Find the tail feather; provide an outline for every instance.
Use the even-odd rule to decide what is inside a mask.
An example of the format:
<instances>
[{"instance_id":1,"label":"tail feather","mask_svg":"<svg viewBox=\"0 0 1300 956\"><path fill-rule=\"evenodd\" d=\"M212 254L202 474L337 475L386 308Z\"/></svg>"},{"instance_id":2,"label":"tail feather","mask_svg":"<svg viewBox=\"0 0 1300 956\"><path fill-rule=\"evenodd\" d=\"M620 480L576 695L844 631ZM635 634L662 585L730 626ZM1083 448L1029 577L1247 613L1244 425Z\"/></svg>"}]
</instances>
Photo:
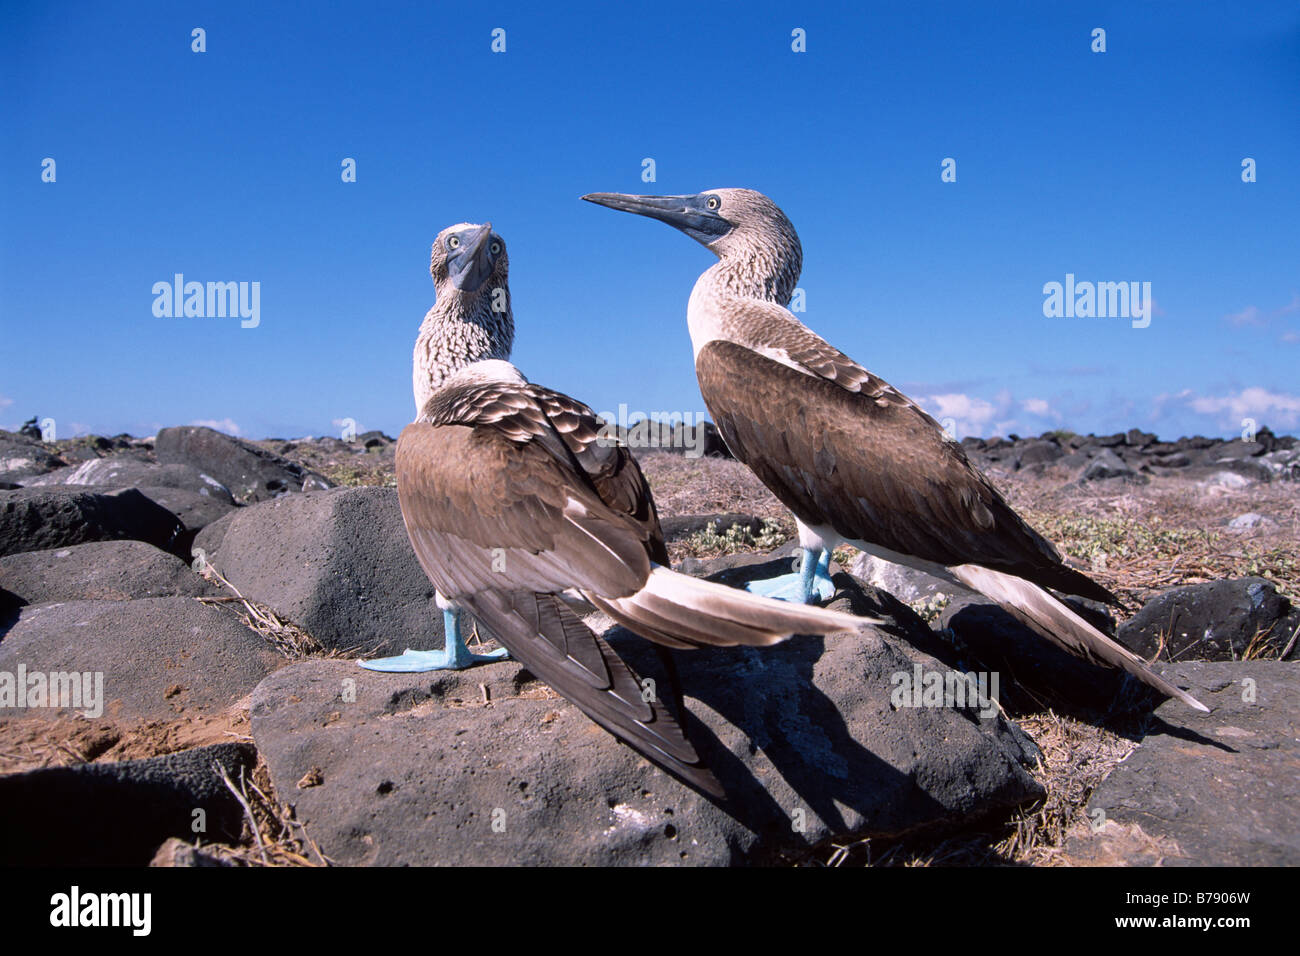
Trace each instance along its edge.
<instances>
[{"instance_id":1,"label":"tail feather","mask_svg":"<svg viewBox=\"0 0 1300 956\"><path fill-rule=\"evenodd\" d=\"M1167 696L1176 698L1198 710L1208 713L1208 708L1193 697L1159 675L1141 658L1102 633L1038 585L1028 580L976 565L962 565L949 568L950 573L961 583L990 597L1015 617L1046 638L1076 656L1122 669Z\"/></svg>"},{"instance_id":2,"label":"tail feather","mask_svg":"<svg viewBox=\"0 0 1300 956\"><path fill-rule=\"evenodd\" d=\"M881 624L879 619L852 615L817 607L774 600L655 566L641 590L625 598L609 599L587 594L588 598L625 627L665 646L682 647L747 645L762 646L777 643L794 634L826 635L838 632L859 630L865 624Z\"/></svg>"}]
</instances>

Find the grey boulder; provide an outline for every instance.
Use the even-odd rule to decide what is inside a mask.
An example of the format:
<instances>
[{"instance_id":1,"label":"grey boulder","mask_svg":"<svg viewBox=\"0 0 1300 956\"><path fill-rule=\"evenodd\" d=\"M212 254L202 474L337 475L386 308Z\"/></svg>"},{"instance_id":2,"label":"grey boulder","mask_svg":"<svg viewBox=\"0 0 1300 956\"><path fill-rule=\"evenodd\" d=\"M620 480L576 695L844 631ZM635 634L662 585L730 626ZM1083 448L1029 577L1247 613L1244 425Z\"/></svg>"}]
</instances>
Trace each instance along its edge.
<instances>
[{"instance_id":1,"label":"grey boulder","mask_svg":"<svg viewBox=\"0 0 1300 956\"><path fill-rule=\"evenodd\" d=\"M1171 589L1148 601L1139 612L1119 629L1118 641L1142 657L1177 661L1241 659L1253 641L1260 646L1272 645L1280 650L1300 623L1300 611L1292 608L1288 599L1278 594L1273 583L1263 578L1242 578L1195 584Z\"/></svg>"},{"instance_id":2,"label":"grey boulder","mask_svg":"<svg viewBox=\"0 0 1300 956\"><path fill-rule=\"evenodd\" d=\"M1261 660L1232 663L1187 663L1162 667L1163 675L1191 688L1194 695L1212 709L1205 715L1169 701L1154 712L1156 725L1133 752L1094 791L1087 805L1088 827L1069 840L1066 853L1079 861L1174 866L1294 866L1300 863L1300 739L1297 735L1295 702L1300 691L1300 665ZM1135 825L1146 837L1138 842L1130 837Z\"/></svg>"},{"instance_id":3,"label":"grey boulder","mask_svg":"<svg viewBox=\"0 0 1300 956\"><path fill-rule=\"evenodd\" d=\"M241 502L263 501L291 493L332 487L328 480L296 463L273 454L253 444L206 427L196 426L182 426L161 429L155 439L155 453L160 463L188 465L220 482Z\"/></svg>"},{"instance_id":4,"label":"grey boulder","mask_svg":"<svg viewBox=\"0 0 1300 956\"><path fill-rule=\"evenodd\" d=\"M210 562L246 597L264 604L305 629L326 648L358 650L367 653L399 653L408 647L421 649L442 647L442 615L433 602L434 588L418 564L406 533L395 488L353 487L288 496L243 508L212 526L212 533L195 540ZM215 552L207 552L205 545L217 544Z\"/></svg>"},{"instance_id":5,"label":"grey boulder","mask_svg":"<svg viewBox=\"0 0 1300 956\"><path fill-rule=\"evenodd\" d=\"M238 842L243 824L243 809L214 768L222 768L237 786L242 772L251 773L257 752L250 744L230 743L192 749L141 760L51 768L0 776L0 864L30 866L147 865L162 842L172 837L194 839L197 835L211 842Z\"/></svg>"},{"instance_id":6,"label":"grey boulder","mask_svg":"<svg viewBox=\"0 0 1300 956\"><path fill-rule=\"evenodd\" d=\"M140 540L170 551L176 548L184 529L176 517L136 489L96 492L71 486L62 488L28 488L0 491L0 555L62 547L94 541L129 539Z\"/></svg>"},{"instance_id":7,"label":"grey boulder","mask_svg":"<svg viewBox=\"0 0 1300 956\"><path fill-rule=\"evenodd\" d=\"M0 557L0 586L16 595L26 604L88 600L125 600L154 597L215 595L220 592L177 557L144 542L129 540L91 543L42 551L26 552Z\"/></svg>"},{"instance_id":8,"label":"grey boulder","mask_svg":"<svg viewBox=\"0 0 1300 956\"><path fill-rule=\"evenodd\" d=\"M242 697L284 660L263 638L243 624L231 608L205 605L192 598L167 597L119 601L76 601L26 606L0 643L0 672L16 675L21 667L26 674L61 674L102 675L102 711L110 717L170 718L193 708L207 712L223 710ZM0 720L19 715L56 717L61 709L35 696L34 684L26 693L27 707L0 707ZM83 701L77 712L95 709Z\"/></svg>"}]
</instances>

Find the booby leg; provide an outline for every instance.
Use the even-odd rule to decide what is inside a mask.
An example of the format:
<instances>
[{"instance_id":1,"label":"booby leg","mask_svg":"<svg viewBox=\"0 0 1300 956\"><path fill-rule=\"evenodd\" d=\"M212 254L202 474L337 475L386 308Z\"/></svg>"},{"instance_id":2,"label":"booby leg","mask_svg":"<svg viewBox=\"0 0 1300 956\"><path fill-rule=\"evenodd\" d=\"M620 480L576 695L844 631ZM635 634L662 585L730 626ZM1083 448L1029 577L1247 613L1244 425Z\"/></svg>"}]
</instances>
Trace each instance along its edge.
<instances>
[{"instance_id":1,"label":"booby leg","mask_svg":"<svg viewBox=\"0 0 1300 956\"><path fill-rule=\"evenodd\" d=\"M746 589L752 593L793 603L810 604L829 600L835 595L835 587L829 576L830 549L802 547L799 558L798 571L769 579L752 581L746 584Z\"/></svg>"},{"instance_id":2,"label":"booby leg","mask_svg":"<svg viewBox=\"0 0 1300 956\"><path fill-rule=\"evenodd\" d=\"M443 669L464 669L476 664L502 660L508 658L508 651L503 648L484 654L476 654L469 651L460 634L461 611L455 608L443 608L445 640L444 649L436 651L419 651L408 649L400 656L358 662L363 668L383 672L422 672Z\"/></svg>"}]
</instances>

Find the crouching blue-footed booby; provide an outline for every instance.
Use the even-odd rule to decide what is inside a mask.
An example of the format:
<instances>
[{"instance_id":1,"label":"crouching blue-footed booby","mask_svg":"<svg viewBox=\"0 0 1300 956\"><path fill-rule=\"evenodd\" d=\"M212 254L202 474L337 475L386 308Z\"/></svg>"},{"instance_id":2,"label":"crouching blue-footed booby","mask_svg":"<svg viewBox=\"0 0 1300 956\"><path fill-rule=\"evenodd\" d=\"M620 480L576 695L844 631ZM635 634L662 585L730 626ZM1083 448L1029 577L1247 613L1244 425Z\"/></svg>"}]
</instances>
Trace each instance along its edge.
<instances>
[{"instance_id":1,"label":"crouching blue-footed booby","mask_svg":"<svg viewBox=\"0 0 1300 956\"><path fill-rule=\"evenodd\" d=\"M397 443L396 467L401 510L416 556L443 602L463 608L520 663L641 754L708 793L723 794L677 722L685 713L670 658L662 654L676 696L676 719L605 642L573 613L560 595L572 591L625 627L665 648L773 644L796 633L823 635L857 628L873 619L779 602L673 572L648 484L627 447L604 437L603 424L587 406L559 393L527 382L513 365L499 359L437 369L437 386ZM430 355L451 354L435 347Z\"/></svg>"},{"instance_id":2,"label":"crouching blue-footed booby","mask_svg":"<svg viewBox=\"0 0 1300 956\"><path fill-rule=\"evenodd\" d=\"M1113 593L1064 563L1054 547L1023 521L932 418L898 391L808 329L787 308L801 270L803 253L792 223L769 198L753 190L727 188L686 196L659 197L598 193L582 197L590 202L664 221L709 248L720 260L701 275L690 294L687 316L701 394L727 446L795 514L802 551L799 574L767 582L763 593L807 603L826 595L828 551L841 542L984 593L1039 634L1079 657L1121 668L1161 692L1205 711L1204 705L1151 670L1144 661L1103 634L1049 593L1047 588L1119 605Z\"/></svg>"}]
</instances>

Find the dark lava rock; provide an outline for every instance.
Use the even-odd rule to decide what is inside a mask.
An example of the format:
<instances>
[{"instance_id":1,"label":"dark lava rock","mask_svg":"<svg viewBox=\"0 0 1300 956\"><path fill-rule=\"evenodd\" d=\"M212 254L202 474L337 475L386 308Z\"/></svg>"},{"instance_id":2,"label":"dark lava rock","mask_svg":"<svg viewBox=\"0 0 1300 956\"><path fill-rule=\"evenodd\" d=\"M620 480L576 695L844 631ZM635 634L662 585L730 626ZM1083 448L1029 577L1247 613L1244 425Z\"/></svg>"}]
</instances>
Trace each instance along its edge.
<instances>
[{"instance_id":1,"label":"dark lava rock","mask_svg":"<svg viewBox=\"0 0 1300 956\"><path fill-rule=\"evenodd\" d=\"M1197 660L1224 661L1241 659L1252 642L1258 640L1281 649L1300 622L1300 610L1293 610L1288 599L1277 593L1273 583L1263 578L1242 578L1189 585L1167 591L1148 601L1138 613L1120 628L1118 641L1144 658L1180 661Z\"/></svg>"},{"instance_id":2,"label":"dark lava rock","mask_svg":"<svg viewBox=\"0 0 1300 956\"><path fill-rule=\"evenodd\" d=\"M295 463L240 439L200 426L163 428L156 437L155 452L159 462L166 464L186 464L214 478L227 488L241 502L263 501L291 493L332 487L329 481Z\"/></svg>"},{"instance_id":3,"label":"dark lava rock","mask_svg":"<svg viewBox=\"0 0 1300 956\"><path fill-rule=\"evenodd\" d=\"M19 596L24 604L40 604L61 601L101 600L129 600L139 598L180 596L189 597L219 594L219 590L191 571L190 566L175 556L138 540L88 543L64 548L0 556L0 586Z\"/></svg>"},{"instance_id":4,"label":"dark lava rock","mask_svg":"<svg viewBox=\"0 0 1300 956\"><path fill-rule=\"evenodd\" d=\"M149 867L203 868L234 866L232 862L176 837L172 837L165 841L158 849L149 863Z\"/></svg>"},{"instance_id":5,"label":"dark lava rock","mask_svg":"<svg viewBox=\"0 0 1300 956\"><path fill-rule=\"evenodd\" d=\"M265 604L300 626L327 648L356 648L368 653L400 653L406 648L441 648L443 640L442 615L433 602L434 589L417 562L404 526L395 488L355 487L288 496L241 509L216 524L212 536L201 535L194 547L204 548L220 535L216 552L206 552L207 558L246 598Z\"/></svg>"},{"instance_id":6,"label":"dark lava rock","mask_svg":"<svg viewBox=\"0 0 1300 956\"><path fill-rule=\"evenodd\" d=\"M0 480L15 482L33 476L43 474L64 465L63 461L48 451L40 444L7 432L0 439Z\"/></svg>"},{"instance_id":7,"label":"dark lava rock","mask_svg":"<svg viewBox=\"0 0 1300 956\"><path fill-rule=\"evenodd\" d=\"M1026 442L1020 453L1017 468L1025 468L1049 464L1062 458L1064 453L1059 444L1050 440L1045 441L1038 440Z\"/></svg>"},{"instance_id":8,"label":"dark lava rock","mask_svg":"<svg viewBox=\"0 0 1300 956\"><path fill-rule=\"evenodd\" d=\"M219 712L246 694L284 659L259 635L246 627L230 607L213 607L183 596L122 601L74 601L23 607L17 621L0 642L0 671L17 675L20 664L29 674L59 672L102 674L103 712L112 717L170 718L191 708ZM0 707L0 720L22 714L58 716L58 707ZM96 709L82 705L77 712Z\"/></svg>"},{"instance_id":9,"label":"dark lava rock","mask_svg":"<svg viewBox=\"0 0 1300 956\"><path fill-rule=\"evenodd\" d=\"M1110 449L1106 448L1090 460L1081 473L1080 480L1086 482L1106 479L1119 478L1131 483L1146 483L1148 480L1146 476L1139 473Z\"/></svg>"},{"instance_id":10,"label":"dark lava rock","mask_svg":"<svg viewBox=\"0 0 1300 956\"><path fill-rule=\"evenodd\" d=\"M220 497L186 489L144 486L139 488L141 493L172 513L192 535L233 510L236 506Z\"/></svg>"},{"instance_id":11,"label":"dark lava rock","mask_svg":"<svg viewBox=\"0 0 1300 956\"><path fill-rule=\"evenodd\" d=\"M253 745L228 743L188 750L147 759L113 763L92 763L0 776L0 864L30 866L73 865L148 865L160 843L172 837L237 843L243 824L243 809L213 766L222 767L237 786L242 773L250 775L257 756Z\"/></svg>"},{"instance_id":12,"label":"dark lava rock","mask_svg":"<svg viewBox=\"0 0 1300 956\"><path fill-rule=\"evenodd\" d=\"M1235 459L1249 458L1263 454L1267 449L1265 445L1258 442L1237 439L1220 444L1214 448L1209 460L1216 462L1223 462Z\"/></svg>"},{"instance_id":13,"label":"dark lava rock","mask_svg":"<svg viewBox=\"0 0 1300 956\"><path fill-rule=\"evenodd\" d=\"M1136 750L1094 790L1086 808L1090 819L1098 822L1069 840L1066 853L1075 861L1108 864L1183 866L1296 866L1300 858L1300 737L1297 733L1295 701L1300 694L1300 664L1255 660L1235 663L1191 663L1163 666L1162 675L1189 690L1212 710L1206 715L1169 701L1154 712L1155 725ZM1138 826L1147 839L1135 842L1125 829Z\"/></svg>"},{"instance_id":14,"label":"dark lava rock","mask_svg":"<svg viewBox=\"0 0 1300 956\"><path fill-rule=\"evenodd\" d=\"M128 455L115 455L110 457L94 459L73 467L64 468L27 482L27 486L62 485L100 486L104 488L159 487L182 489L215 497L229 504L234 504L230 490L218 480L194 467L181 464L158 464L137 459Z\"/></svg>"},{"instance_id":15,"label":"dark lava rock","mask_svg":"<svg viewBox=\"0 0 1300 956\"><path fill-rule=\"evenodd\" d=\"M102 540L134 539L147 542L165 550L174 550L183 528L175 516L135 489L97 493L72 486L64 488L27 488L0 492L0 556L25 551L44 550Z\"/></svg>"},{"instance_id":16,"label":"dark lava rock","mask_svg":"<svg viewBox=\"0 0 1300 956\"><path fill-rule=\"evenodd\" d=\"M957 707L894 707L897 676L945 666L886 632L872 630L860 635L794 639L772 648L703 650L675 654L692 718L687 722L692 738L729 793L728 801L712 802L656 768L508 661L463 671L402 675L369 673L345 662L314 660L288 666L260 684L252 700L253 733L278 789L325 853L343 864L725 864L766 861L816 845L836 834L894 836L929 827L950 826L1032 801L1042 792L1025 768L1037 755L1030 741L1000 714L983 718ZM899 613L892 627L930 633L903 605L862 589L841 573L841 609L850 603ZM638 671L663 685L655 654L646 642L617 628L606 634ZM760 555L758 563L731 570L742 579L771 571Z\"/></svg>"}]
</instances>

